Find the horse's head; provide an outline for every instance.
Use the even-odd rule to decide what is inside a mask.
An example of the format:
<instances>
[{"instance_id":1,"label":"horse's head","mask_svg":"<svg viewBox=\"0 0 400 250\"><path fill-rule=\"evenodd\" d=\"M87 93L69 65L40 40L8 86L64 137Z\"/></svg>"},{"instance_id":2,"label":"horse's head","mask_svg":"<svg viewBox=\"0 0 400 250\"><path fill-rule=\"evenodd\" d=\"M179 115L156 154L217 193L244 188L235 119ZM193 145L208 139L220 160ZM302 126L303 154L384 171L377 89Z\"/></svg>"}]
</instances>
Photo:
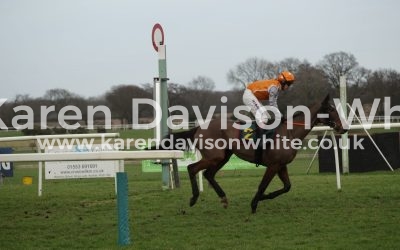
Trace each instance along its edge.
<instances>
[{"instance_id":1,"label":"horse's head","mask_svg":"<svg viewBox=\"0 0 400 250\"><path fill-rule=\"evenodd\" d=\"M318 123L323 123L321 124L327 125L334 129L338 133L342 134L347 132L347 129L344 129L340 116L337 110L334 105L332 105L329 101L330 99L330 95L328 94L323 101L318 111L317 120Z\"/></svg>"}]
</instances>

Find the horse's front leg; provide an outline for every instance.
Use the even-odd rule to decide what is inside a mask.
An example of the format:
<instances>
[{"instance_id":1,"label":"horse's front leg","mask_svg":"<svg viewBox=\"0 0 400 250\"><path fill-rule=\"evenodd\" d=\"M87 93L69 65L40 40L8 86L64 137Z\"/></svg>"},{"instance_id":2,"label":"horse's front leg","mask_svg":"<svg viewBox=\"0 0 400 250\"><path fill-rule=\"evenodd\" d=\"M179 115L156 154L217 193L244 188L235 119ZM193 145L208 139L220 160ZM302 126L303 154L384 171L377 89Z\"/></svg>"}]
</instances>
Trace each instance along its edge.
<instances>
[{"instance_id":1,"label":"horse's front leg","mask_svg":"<svg viewBox=\"0 0 400 250\"><path fill-rule=\"evenodd\" d=\"M258 205L258 202L263 199L262 198L266 189L277 172L276 167L272 166L271 166L267 168L262 179L261 183L260 183L257 191L251 203L252 213L255 213Z\"/></svg>"},{"instance_id":2,"label":"horse's front leg","mask_svg":"<svg viewBox=\"0 0 400 250\"><path fill-rule=\"evenodd\" d=\"M291 185L288 173L287 166L285 165L278 171L278 175L281 181L283 182L284 186L283 188L273 192L267 194L263 194L260 200L271 199L273 199L282 194L283 194L290 191Z\"/></svg>"}]
</instances>

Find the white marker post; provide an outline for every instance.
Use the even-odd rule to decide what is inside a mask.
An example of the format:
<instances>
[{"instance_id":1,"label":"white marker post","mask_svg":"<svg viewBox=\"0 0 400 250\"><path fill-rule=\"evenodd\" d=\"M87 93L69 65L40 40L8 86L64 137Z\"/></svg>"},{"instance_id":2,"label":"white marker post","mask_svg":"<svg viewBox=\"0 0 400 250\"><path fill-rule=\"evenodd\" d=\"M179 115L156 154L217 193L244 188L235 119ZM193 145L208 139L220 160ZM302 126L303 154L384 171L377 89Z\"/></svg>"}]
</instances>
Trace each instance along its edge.
<instances>
[{"instance_id":1,"label":"white marker post","mask_svg":"<svg viewBox=\"0 0 400 250\"><path fill-rule=\"evenodd\" d=\"M342 169L343 173L349 173L349 166L348 145L348 133L345 133L341 135L342 143ZM347 88L346 77L341 75L340 80L340 97L341 105L343 112L344 118L347 119Z\"/></svg>"},{"instance_id":2,"label":"white marker post","mask_svg":"<svg viewBox=\"0 0 400 250\"><path fill-rule=\"evenodd\" d=\"M152 41L153 47L158 54L158 64L159 74L158 81L155 81L156 88L158 93L155 94L155 96L160 99L154 100L160 105L161 109L161 120L159 125L157 123L156 132L162 134L156 134L156 139L162 138L168 134L167 118L168 116L168 98L167 85L168 77L167 79L166 56L166 48L164 40L164 32L160 24L156 23L153 27L152 32ZM168 158L167 159L162 160L162 189L168 189L172 188L173 182L171 182L170 166ZM156 114L157 117L160 114Z\"/></svg>"}]
</instances>

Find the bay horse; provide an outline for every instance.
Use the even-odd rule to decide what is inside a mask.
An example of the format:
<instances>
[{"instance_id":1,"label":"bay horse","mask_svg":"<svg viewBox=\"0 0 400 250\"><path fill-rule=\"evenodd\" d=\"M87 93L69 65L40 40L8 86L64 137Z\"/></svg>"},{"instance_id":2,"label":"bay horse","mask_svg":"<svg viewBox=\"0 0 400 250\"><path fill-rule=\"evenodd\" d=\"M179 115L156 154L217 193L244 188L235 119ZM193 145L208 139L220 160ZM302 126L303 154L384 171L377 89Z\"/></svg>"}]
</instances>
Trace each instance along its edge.
<instances>
[{"instance_id":1,"label":"bay horse","mask_svg":"<svg viewBox=\"0 0 400 250\"><path fill-rule=\"evenodd\" d=\"M192 196L190 199L190 206L194 206L199 196L199 190L195 174L204 169L204 176L220 198L224 207L227 208L228 204L228 200L225 193L219 184L215 181L215 175L228 161L233 154L246 161L259 164L267 167L258 189L251 202L252 213L256 212L257 206L260 201L274 198L289 191L291 187L287 166L296 157L297 149L293 148L285 148L273 145L262 151L261 162L256 160L255 154L256 149L252 148L236 147L216 148L200 147L199 143L196 143L195 148L200 151L202 157L200 161L189 165L187 168L191 184L192 192ZM309 107L311 120L305 122L305 115L302 113L295 115L291 121L283 121L275 128L275 138L271 144L275 144L279 143L279 137L291 141L295 139L302 141L315 125L319 123L329 126L339 133L344 133L348 130L344 129L337 111L335 107L329 103L329 94L322 101ZM226 129L221 129L221 120L211 120L207 128L197 127L190 130L171 134L167 136L171 139L170 144L166 143L154 146L150 149L182 149L175 147L184 140L190 140L192 144L195 141L211 139L215 141L222 140L228 141L229 139L238 138L239 130L233 126L235 122L227 122ZM283 188L267 194L264 193L276 173L283 183ZM288 123L293 123L293 129L288 129Z\"/></svg>"}]
</instances>

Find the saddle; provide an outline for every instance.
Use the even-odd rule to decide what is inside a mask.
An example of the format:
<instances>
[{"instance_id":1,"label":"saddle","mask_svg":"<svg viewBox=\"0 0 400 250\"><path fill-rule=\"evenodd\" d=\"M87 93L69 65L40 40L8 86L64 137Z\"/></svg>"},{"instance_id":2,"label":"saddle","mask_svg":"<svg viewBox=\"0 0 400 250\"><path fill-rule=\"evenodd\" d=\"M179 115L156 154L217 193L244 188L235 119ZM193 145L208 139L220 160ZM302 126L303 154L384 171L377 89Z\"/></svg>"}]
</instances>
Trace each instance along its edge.
<instances>
[{"instance_id":1,"label":"saddle","mask_svg":"<svg viewBox=\"0 0 400 250\"><path fill-rule=\"evenodd\" d=\"M253 121L250 127L244 129L240 131L239 139L246 140L250 140L259 141L259 142L255 151L254 152L254 159L257 167L262 164L263 149L262 140L263 138L268 139L273 138L275 135L275 129L264 129L259 127L255 121Z\"/></svg>"}]
</instances>

